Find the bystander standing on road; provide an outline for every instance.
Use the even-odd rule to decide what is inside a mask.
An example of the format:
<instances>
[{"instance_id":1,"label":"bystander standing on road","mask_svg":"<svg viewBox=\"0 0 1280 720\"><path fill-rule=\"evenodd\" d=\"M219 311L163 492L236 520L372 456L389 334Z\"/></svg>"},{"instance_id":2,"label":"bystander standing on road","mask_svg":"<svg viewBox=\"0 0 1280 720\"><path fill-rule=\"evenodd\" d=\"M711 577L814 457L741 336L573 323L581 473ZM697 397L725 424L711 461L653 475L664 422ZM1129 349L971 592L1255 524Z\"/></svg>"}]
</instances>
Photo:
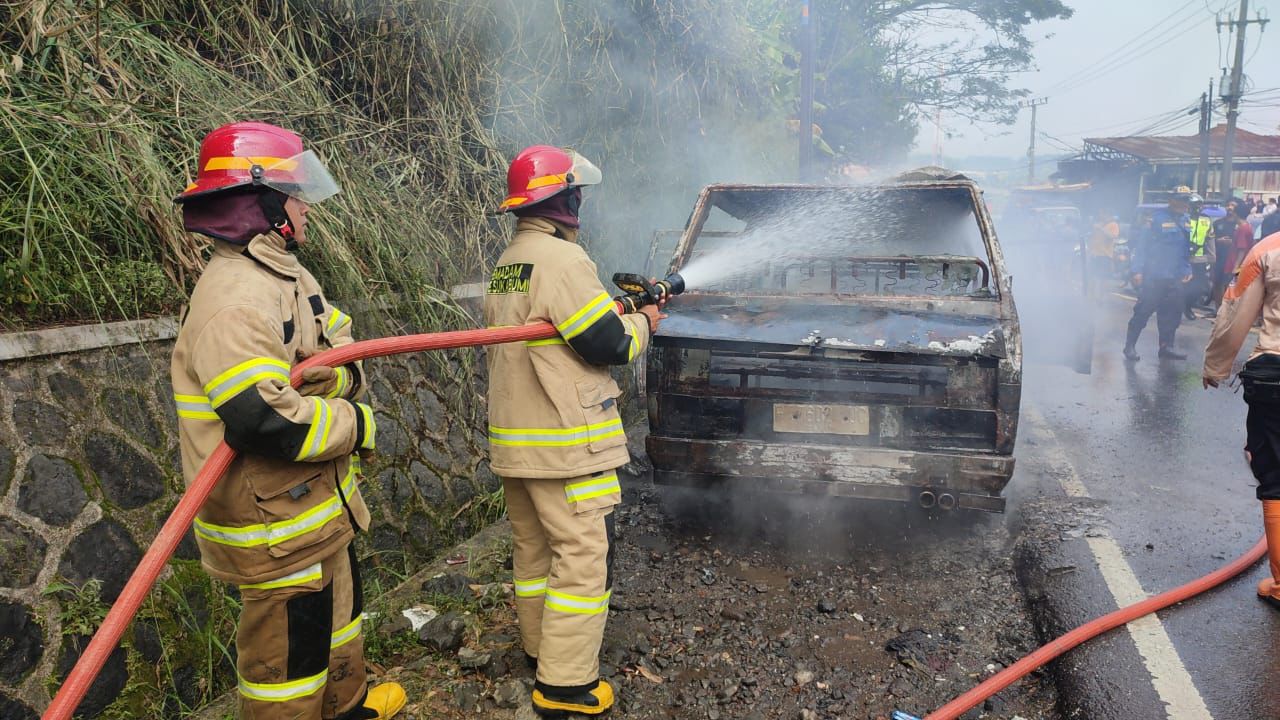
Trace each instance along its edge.
<instances>
[{"instance_id":1,"label":"bystander standing on road","mask_svg":"<svg viewBox=\"0 0 1280 720\"><path fill-rule=\"evenodd\" d=\"M1228 263L1232 260L1235 231L1240 219L1236 211L1241 201L1231 198L1226 205L1226 215L1215 222L1213 229L1215 241L1216 258L1214 267L1213 288L1211 292L1210 301L1213 308L1209 317L1216 316L1217 307L1221 302L1225 289L1231 278L1234 268L1228 267Z\"/></svg>"},{"instance_id":2,"label":"bystander standing on road","mask_svg":"<svg viewBox=\"0 0 1280 720\"><path fill-rule=\"evenodd\" d=\"M1114 276L1116 272L1114 259L1116 242L1119 237L1120 231L1119 226L1113 215L1104 209L1100 209L1097 214L1093 223L1092 230L1088 243L1088 251L1091 265L1090 272L1093 285L1097 288L1097 283Z\"/></svg>"},{"instance_id":3,"label":"bystander standing on road","mask_svg":"<svg viewBox=\"0 0 1280 720\"><path fill-rule=\"evenodd\" d=\"M1190 229L1192 278L1186 287L1184 309L1184 316L1189 320L1197 319L1193 308L1205 304L1212 285L1212 272L1215 266L1216 245L1212 233L1212 220L1203 214L1203 199L1197 194L1191 194Z\"/></svg>"},{"instance_id":4,"label":"bystander standing on road","mask_svg":"<svg viewBox=\"0 0 1280 720\"><path fill-rule=\"evenodd\" d=\"M1250 227L1253 234L1253 241L1260 239L1262 222L1265 217L1264 211L1265 205L1260 199L1249 208L1249 212L1245 218ZM1242 263L1243 259L1243 254L1238 258Z\"/></svg>"},{"instance_id":5,"label":"bystander standing on road","mask_svg":"<svg viewBox=\"0 0 1280 720\"><path fill-rule=\"evenodd\" d=\"M1136 343L1152 314L1156 314L1159 339L1159 357L1163 359L1185 359L1185 355L1177 352L1173 347L1176 331L1182 318L1185 286L1191 279L1190 202L1193 196L1187 188L1178 188L1170 196L1168 207L1153 212L1151 224L1134 249L1131 279L1138 295L1128 327L1123 354L1128 361L1138 361L1140 357L1136 350Z\"/></svg>"}]
</instances>

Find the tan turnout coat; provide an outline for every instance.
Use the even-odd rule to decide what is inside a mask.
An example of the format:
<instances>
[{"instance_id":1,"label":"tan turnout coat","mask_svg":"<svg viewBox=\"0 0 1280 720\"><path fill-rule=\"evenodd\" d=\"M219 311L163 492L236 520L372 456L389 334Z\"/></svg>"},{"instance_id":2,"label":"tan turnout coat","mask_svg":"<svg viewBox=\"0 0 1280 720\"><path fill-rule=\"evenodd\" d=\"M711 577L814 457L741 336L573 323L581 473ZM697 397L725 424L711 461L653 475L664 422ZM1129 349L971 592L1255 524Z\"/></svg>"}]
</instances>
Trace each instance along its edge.
<instances>
[{"instance_id":1,"label":"tan turnout coat","mask_svg":"<svg viewBox=\"0 0 1280 720\"><path fill-rule=\"evenodd\" d=\"M646 350L649 339L648 321L642 314L617 315L616 305L598 279L596 266L574 241L577 232L538 217L519 220L517 231L492 274L484 302L484 320L488 326L517 326L540 321L551 322L561 334L553 339L500 345L487 348L489 432L492 471L501 476L519 478L569 478L614 469L630 461L617 403L620 391L607 366L628 363Z\"/></svg>"},{"instance_id":2,"label":"tan turnout coat","mask_svg":"<svg viewBox=\"0 0 1280 720\"><path fill-rule=\"evenodd\" d=\"M352 522L366 529L370 516L358 489L359 460L352 452L373 447L375 427L370 407L353 401L364 392L365 383L358 362L338 369L332 380L296 391L289 384L290 367L316 352L352 342L350 317L328 304L318 284L275 233L256 236L245 248L217 241L212 258L193 291L173 352L171 374L177 408L184 476L188 485L223 438L240 452L201 509L193 527L204 566L211 575L234 584L270 587L271 582L313 565L343 547L354 537Z\"/></svg>"}]
</instances>

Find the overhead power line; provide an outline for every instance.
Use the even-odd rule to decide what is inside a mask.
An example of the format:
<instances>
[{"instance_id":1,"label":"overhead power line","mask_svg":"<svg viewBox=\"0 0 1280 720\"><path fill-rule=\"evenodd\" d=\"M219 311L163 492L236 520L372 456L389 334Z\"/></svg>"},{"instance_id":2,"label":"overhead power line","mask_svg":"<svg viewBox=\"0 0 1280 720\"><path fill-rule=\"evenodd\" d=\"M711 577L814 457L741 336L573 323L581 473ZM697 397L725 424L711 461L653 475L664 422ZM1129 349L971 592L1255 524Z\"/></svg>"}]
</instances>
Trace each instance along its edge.
<instances>
[{"instance_id":1,"label":"overhead power line","mask_svg":"<svg viewBox=\"0 0 1280 720\"><path fill-rule=\"evenodd\" d=\"M1199 11L1197 7L1192 14L1181 19L1173 26L1128 49L1125 54L1117 57L1107 64L1057 90L1058 94L1070 92L1116 72L1126 69L1137 61L1165 47L1170 43L1180 38L1209 20L1199 15Z\"/></svg>"},{"instance_id":2,"label":"overhead power line","mask_svg":"<svg viewBox=\"0 0 1280 720\"><path fill-rule=\"evenodd\" d=\"M1125 41L1120 46L1047 89L1046 92L1050 93L1061 87L1068 85L1089 74L1101 68L1110 66L1113 59L1130 51L1136 43L1150 39L1152 34L1172 19L1180 15L1189 7L1195 4L1197 0L1190 0L1151 26Z\"/></svg>"}]
</instances>

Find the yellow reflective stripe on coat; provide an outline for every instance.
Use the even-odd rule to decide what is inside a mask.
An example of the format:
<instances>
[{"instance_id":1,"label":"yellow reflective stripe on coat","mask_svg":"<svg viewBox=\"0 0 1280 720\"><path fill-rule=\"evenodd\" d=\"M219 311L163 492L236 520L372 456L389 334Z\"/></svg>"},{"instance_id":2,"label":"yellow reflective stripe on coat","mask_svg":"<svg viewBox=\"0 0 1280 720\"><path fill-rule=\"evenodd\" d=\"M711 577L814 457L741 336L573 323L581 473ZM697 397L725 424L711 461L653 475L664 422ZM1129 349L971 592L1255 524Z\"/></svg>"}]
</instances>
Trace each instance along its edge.
<instances>
[{"instance_id":1,"label":"yellow reflective stripe on coat","mask_svg":"<svg viewBox=\"0 0 1280 720\"><path fill-rule=\"evenodd\" d=\"M341 498L335 496L289 520L271 524L259 524L237 527L218 525L206 522L197 517L194 521L194 531L197 536L214 543L243 548L265 545L272 546L321 528L331 520L341 516L342 508Z\"/></svg>"},{"instance_id":2,"label":"yellow reflective stripe on coat","mask_svg":"<svg viewBox=\"0 0 1280 720\"><path fill-rule=\"evenodd\" d=\"M518 597L523 597L527 598L545 595L548 577L543 577L526 580L513 579L514 594Z\"/></svg>"},{"instance_id":3,"label":"yellow reflective stripe on coat","mask_svg":"<svg viewBox=\"0 0 1280 720\"><path fill-rule=\"evenodd\" d=\"M361 414L363 418L363 426L364 430L362 439L360 449L371 450L376 450L376 437L377 425L375 417L371 407L364 403L355 403L355 407Z\"/></svg>"},{"instance_id":4,"label":"yellow reflective stripe on coat","mask_svg":"<svg viewBox=\"0 0 1280 720\"><path fill-rule=\"evenodd\" d=\"M601 423L569 428L505 428L489 425L489 439L492 444L504 446L545 447L565 447L585 444L594 440L600 440L624 434L621 418Z\"/></svg>"},{"instance_id":5,"label":"yellow reflective stripe on coat","mask_svg":"<svg viewBox=\"0 0 1280 720\"><path fill-rule=\"evenodd\" d=\"M218 420L219 418L207 397L202 395L185 395L175 394L174 399L178 417L182 418L206 420Z\"/></svg>"},{"instance_id":6,"label":"yellow reflective stripe on coat","mask_svg":"<svg viewBox=\"0 0 1280 720\"><path fill-rule=\"evenodd\" d=\"M332 633L331 640L331 650L346 644L360 635L362 623L362 616L358 616L352 622L343 628Z\"/></svg>"},{"instance_id":7,"label":"yellow reflective stripe on coat","mask_svg":"<svg viewBox=\"0 0 1280 720\"><path fill-rule=\"evenodd\" d=\"M555 327L565 340L569 340L584 332L606 313L614 310L614 304L607 293L602 293L595 298L569 318Z\"/></svg>"},{"instance_id":8,"label":"yellow reflective stripe on coat","mask_svg":"<svg viewBox=\"0 0 1280 720\"><path fill-rule=\"evenodd\" d=\"M323 398L311 398L315 406L310 428L295 459L297 461L301 461L319 456L326 451L332 421L332 411L329 405Z\"/></svg>"},{"instance_id":9,"label":"yellow reflective stripe on coat","mask_svg":"<svg viewBox=\"0 0 1280 720\"><path fill-rule=\"evenodd\" d=\"M326 335L330 335L351 323L351 318L340 310L333 308L325 330Z\"/></svg>"},{"instance_id":10,"label":"yellow reflective stripe on coat","mask_svg":"<svg viewBox=\"0 0 1280 720\"><path fill-rule=\"evenodd\" d=\"M638 341L635 335L633 333L630 337L628 352L628 362L633 361L636 356L638 349Z\"/></svg>"},{"instance_id":11,"label":"yellow reflective stripe on coat","mask_svg":"<svg viewBox=\"0 0 1280 720\"><path fill-rule=\"evenodd\" d=\"M242 696L251 700L267 702L283 702L311 695L325 687L327 682L328 670L326 669L318 674L298 680L281 683L254 683L246 680L238 675L238 686L239 692Z\"/></svg>"},{"instance_id":12,"label":"yellow reflective stripe on coat","mask_svg":"<svg viewBox=\"0 0 1280 720\"><path fill-rule=\"evenodd\" d=\"M347 392L350 388L352 383L352 374L350 370L345 367L335 368L335 388L328 393L323 397L331 399L344 397Z\"/></svg>"},{"instance_id":13,"label":"yellow reflective stripe on coat","mask_svg":"<svg viewBox=\"0 0 1280 720\"><path fill-rule=\"evenodd\" d=\"M322 569L319 562L304 569L277 579L256 583L239 585L239 589L272 589L302 585L322 578Z\"/></svg>"},{"instance_id":14,"label":"yellow reflective stripe on coat","mask_svg":"<svg viewBox=\"0 0 1280 720\"><path fill-rule=\"evenodd\" d=\"M356 489L357 479L362 470L361 461L358 455L353 455L350 459L347 473L339 485L343 498L351 498Z\"/></svg>"},{"instance_id":15,"label":"yellow reflective stripe on coat","mask_svg":"<svg viewBox=\"0 0 1280 720\"><path fill-rule=\"evenodd\" d=\"M616 473L592 478L588 480L565 485L565 491L568 502L573 503L602 496L622 492Z\"/></svg>"},{"instance_id":16,"label":"yellow reflective stripe on coat","mask_svg":"<svg viewBox=\"0 0 1280 720\"><path fill-rule=\"evenodd\" d=\"M562 612L580 614L599 614L607 611L611 595L611 591L597 597L586 597L567 594L548 588L546 592L545 608Z\"/></svg>"},{"instance_id":17,"label":"yellow reflective stripe on coat","mask_svg":"<svg viewBox=\"0 0 1280 720\"><path fill-rule=\"evenodd\" d=\"M255 358L234 366L216 377L204 386L205 393L213 408L219 407L247 388L267 379L276 379L285 385L289 385L289 375L290 367L288 363L271 358Z\"/></svg>"},{"instance_id":18,"label":"yellow reflective stripe on coat","mask_svg":"<svg viewBox=\"0 0 1280 720\"><path fill-rule=\"evenodd\" d=\"M526 347L533 347L559 345L566 345L567 343L564 338L558 337L545 339L528 341L525 342Z\"/></svg>"}]
</instances>

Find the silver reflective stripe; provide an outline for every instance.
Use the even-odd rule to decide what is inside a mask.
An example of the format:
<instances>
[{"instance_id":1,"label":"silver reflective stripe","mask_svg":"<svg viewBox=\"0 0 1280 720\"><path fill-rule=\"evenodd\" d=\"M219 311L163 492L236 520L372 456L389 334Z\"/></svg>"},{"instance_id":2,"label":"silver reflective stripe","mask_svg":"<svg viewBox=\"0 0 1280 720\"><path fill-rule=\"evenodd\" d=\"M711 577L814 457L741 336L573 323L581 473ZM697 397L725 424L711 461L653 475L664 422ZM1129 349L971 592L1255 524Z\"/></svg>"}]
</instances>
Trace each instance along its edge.
<instances>
[{"instance_id":1,"label":"silver reflective stripe","mask_svg":"<svg viewBox=\"0 0 1280 720\"><path fill-rule=\"evenodd\" d=\"M621 488L616 474L612 474L566 485L565 490L568 502L572 503L593 498L620 492Z\"/></svg>"},{"instance_id":2,"label":"silver reflective stripe","mask_svg":"<svg viewBox=\"0 0 1280 720\"><path fill-rule=\"evenodd\" d=\"M535 597L543 595L546 590L548 577L542 577L528 580L513 580L514 590L517 597Z\"/></svg>"},{"instance_id":3,"label":"silver reflective stripe","mask_svg":"<svg viewBox=\"0 0 1280 720\"><path fill-rule=\"evenodd\" d=\"M275 579L257 583L238 585L242 589L272 589L302 585L322 578L322 569L320 563L316 563L297 572Z\"/></svg>"},{"instance_id":4,"label":"silver reflective stripe","mask_svg":"<svg viewBox=\"0 0 1280 720\"><path fill-rule=\"evenodd\" d=\"M299 461L317 457L326 450L331 422L332 412L327 402L320 398L312 398L314 410L310 429L296 458Z\"/></svg>"},{"instance_id":5,"label":"silver reflective stripe","mask_svg":"<svg viewBox=\"0 0 1280 720\"><path fill-rule=\"evenodd\" d=\"M557 325L557 329L562 337L566 340L570 340L585 331L607 312L613 310L613 302L606 293L602 293L563 323Z\"/></svg>"},{"instance_id":6,"label":"silver reflective stripe","mask_svg":"<svg viewBox=\"0 0 1280 720\"><path fill-rule=\"evenodd\" d=\"M274 379L286 385L290 384L288 374L290 369L288 363L270 358L255 358L235 366L221 374L205 385L204 390L214 408L221 406L245 389L263 380Z\"/></svg>"},{"instance_id":7,"label":"silver reflective stripe","mask_svg":"<svg viewBox=\"0 0 1280 720\"><path fill-rule=\"evenodd\" d=\"M547 588L545 606L548 609L577 614L598 614L607 611L611 592L599 597L585 597L566 594Z\"/></svg>"},{"instance_id":8,"label":"silver reflective stripe","mask_svg":"<svg viewBox=\"0 0 1280 720\"><path fill-rule=\"evenodd\" d=\"M282 683L253 683L246 680L242 677L238 677L239 692L243 697L253 700L268 702L283 702L310 695L324 688L326 684L328 673L327 669L319 674L298 680Z\"/></svg>"},{"instance_id":9,"label":"silver reflective stripe","mask_svg":"<svg viewBox=\"0 0 1280 720\"><path fill-rule=\"evenodd\" d=\"M276 545L293 538L322 527L331 520L341 515L341 500L335 496L289 520L268 525L254 525L239 527L230 527L211 524L196 518L194 522L194 530L197 536L216 543L238 547L251 547L265 544Z\"/></svg>"},{"instance_id":10,"label":"silver reflective stripe","mask_svg":"<svg viewBox=\"0 0 1280 720\"><path fill-rule=\"evenodd\" d=\"M489 427L490 440L496 444L515 445L526 445L563 446L583 444L594 439L601 439L623 433L622 420L616 419L597 424L563 429L543 428L502 428L494 426Z\"/></svg>"},{"instance_id":11,"label":"silver reflective stripe","mask_svg":"<svg viewBox=\"0 0 1280 720\"><path fill-rule=\"evenodd\" d=\"M174 400L178 417L192 419L215 420L219 419L207 397L199 395L184 395L174 394Z\"/></svg>"},{"instance_id":12,"label":"silver reflective stripe","mask_svg":"<svg viewBox=\"0 0 1280 720\"><path fill-rule=\"evenodd\" d=\"M215 543L240 547L249 547L268 543L269 533L266 525L256 525L238 528L215 525L207 523L196 517L194 521L194 531L197 536Z\"/></svg>"},{"instance_id":13,"label":"silver reflective stripe","mask_svg":"<svg viewBox=\"0 0 1280 720\"><path fill-rule=\"evenodd\" d=\"M359 616L345 627L333 633L331 639L331 649L339 647L358 637L361 631L362 621L362 617Z\"/></svg>"}]
</instances>

